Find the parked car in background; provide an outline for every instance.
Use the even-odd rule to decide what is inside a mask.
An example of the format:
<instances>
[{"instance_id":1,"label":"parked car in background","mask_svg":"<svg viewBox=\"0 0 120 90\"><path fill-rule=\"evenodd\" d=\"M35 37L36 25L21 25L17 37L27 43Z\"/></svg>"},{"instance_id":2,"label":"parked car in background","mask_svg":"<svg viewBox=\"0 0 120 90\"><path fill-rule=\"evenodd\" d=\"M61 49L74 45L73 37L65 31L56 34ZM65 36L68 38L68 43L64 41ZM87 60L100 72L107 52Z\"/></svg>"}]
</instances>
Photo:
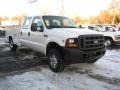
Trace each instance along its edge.
<instances>
[{"instance_id":1,"label":"parked car in background","mask_svg":"<svg viewBox=\"0 0 120 90\"><path fill-rule=\"evenodd\" d=\"M120 26L116 26L116 30L119 31L120 31Z\"/></svg>"},{"instance_id":2,"label":"parked car in background","mask_svg":"<svg viewBox=\"0 0 120 90\"><path fill-rule=\"evenodd\" d=\"M113 24L109 25L115 28L118 26L116 25L111 25Z\"/></svg>"},{"instance_id":3,"label":"parked car in background","mask_svg":"<svg viewBox=\"0 0 120 90\"><path fill-rule=\"evenodd\" d=\"M117 29L111 26L103 25L100 26L96 25L86 25L88 26L83 26L83 28L87 28L87 29L96 31L101 32L103 33L105 38L104 37L105 41L104 43L106 47L109 47L115 45L120 45L120 32L116 30Z\"/></svg>"},{"instance_id":4,"label":"parked car in background","mask_svg":"<svg viewBox=\"0 0 120 90\"><path fill-rule=\"evenodd\" d=\"M100 27L101 28L106 32L107 31L112 32L116 32L117 31L116 26L110 25L95 25L96 27Z\"/></svg>"},{"instance_id":5,"label":"parked car in background","mask_svg":"<svg viewBox=\"0 0 120 90\"><path fill-rule=\"evenodd\" d=\"M5 35L5 27L4 26L0 26L0 37L4 37Z\"/></svg>"}]
</instances>

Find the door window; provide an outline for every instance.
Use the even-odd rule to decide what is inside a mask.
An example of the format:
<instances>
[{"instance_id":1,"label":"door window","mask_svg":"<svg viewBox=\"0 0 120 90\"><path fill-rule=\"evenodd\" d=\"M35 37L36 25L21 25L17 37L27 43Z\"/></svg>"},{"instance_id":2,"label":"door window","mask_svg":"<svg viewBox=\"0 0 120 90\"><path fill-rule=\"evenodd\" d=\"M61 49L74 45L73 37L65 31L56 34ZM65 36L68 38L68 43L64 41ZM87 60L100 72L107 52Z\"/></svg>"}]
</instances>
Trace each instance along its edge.
<instances>
[{"instance_id":1,"label":"door window","mask_svg":"<svg viewBox=\"0 0 120 90\"><path fill-rule=\"evenodd\" d=\"M28 29L32 18L28 17L30 18L26 18L26 20L24 22L22 29Z\"/></svg>"},{"instance_id":2,"label":"door window","mask_svg":"<svg viewBox=\"0 0 120 90\"><path fill-rule=\"evenodd\" d=\"M34 18L32 23L36 23L38 27L44 26L43 25L40 17L35 17L37 18Z\"/></svg>"}]
</instances>

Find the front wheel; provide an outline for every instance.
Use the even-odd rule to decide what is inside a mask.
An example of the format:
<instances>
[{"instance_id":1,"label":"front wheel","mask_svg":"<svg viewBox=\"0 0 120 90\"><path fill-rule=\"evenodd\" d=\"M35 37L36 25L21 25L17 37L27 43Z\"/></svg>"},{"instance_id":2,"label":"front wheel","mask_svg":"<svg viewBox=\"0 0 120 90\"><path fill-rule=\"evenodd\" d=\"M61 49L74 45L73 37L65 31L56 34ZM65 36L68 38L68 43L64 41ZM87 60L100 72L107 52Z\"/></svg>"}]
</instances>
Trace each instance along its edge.
<instances>
[{"instance_id":1,"label":"front wheel","mask_svg":"<svg viewBox=\"0 0 120 90\"><path fill-rule=\"evenodd\" d=\"M17 49L17 45L14 44L12 39L10 39L9 42L9 44L11 51L16 51Z\"/></svg>"},{"instance_id":2,"label":"front wheel","mask_svg":"<svg viewBox=\"0 0 120 90\"><path fill-rule=\"evenodd\" d=\"M59 50L55 49L50 49L48 52L49 65L52 71L55 72L62 72L64 69L65 65L64 64L62 55Z\"/></svg>"},{"instance_id":3,"label":"front wheel","mask_svg":"<svg viewBox=\"0 0 120 90\"><path fill-rule=\"evenodd\" d=\"M106 47L109 47L113 45L113 43L111 39L105 39L105 42L104 43Z\"/></svg>"}]
</instances>

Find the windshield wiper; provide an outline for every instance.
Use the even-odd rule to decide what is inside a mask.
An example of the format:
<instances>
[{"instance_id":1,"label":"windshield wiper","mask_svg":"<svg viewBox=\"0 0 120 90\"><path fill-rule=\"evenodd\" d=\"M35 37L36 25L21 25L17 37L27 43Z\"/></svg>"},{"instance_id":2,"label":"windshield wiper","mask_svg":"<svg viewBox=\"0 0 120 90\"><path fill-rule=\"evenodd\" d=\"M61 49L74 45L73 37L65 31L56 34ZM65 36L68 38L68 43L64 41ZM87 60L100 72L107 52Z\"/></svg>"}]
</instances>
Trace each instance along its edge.
<instances>
[{"instance_id":1,"label":"windshield wiper","mask_svg":"<svg viewBox=\"0 0 120 90\"><path fill-rule=\"evenodd\" d=\"M49 29L58 28L65 28L61 26L48 26L47 28Z\"/></svg>"},{"instance_id":2,"label":"windshield wiper","mask_svg":"<svg viewBox=\"0 0 120 90\"><path fill-rule=\"evenodd\" d=\"M79 28L75 26L65 26L67 27L63 27L66 28Z\"/></svg>"},{"instance_id":3,"label":"windshield wiper","mask_svg":"<svg viewBox=\"0 0 120 90\"><path fill-rule=\"evenodd\" d=\"M47 29L59 28L77 28L79 27L71 26L50 26L46 28L49 28Z\"/></svg>"}]
</instances>

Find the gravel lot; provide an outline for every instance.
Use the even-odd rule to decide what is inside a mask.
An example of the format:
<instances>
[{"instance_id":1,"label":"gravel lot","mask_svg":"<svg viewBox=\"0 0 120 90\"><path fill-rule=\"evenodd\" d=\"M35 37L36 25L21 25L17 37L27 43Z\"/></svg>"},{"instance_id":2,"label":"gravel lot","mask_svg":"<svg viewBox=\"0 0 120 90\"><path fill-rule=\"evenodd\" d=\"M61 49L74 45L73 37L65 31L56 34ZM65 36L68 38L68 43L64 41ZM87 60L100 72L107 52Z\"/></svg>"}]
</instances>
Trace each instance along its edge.
<instances>
[{"instance_id":1,"label":"gravel lot","mask_svg":"<svg viewBox=\"0 0 120 90\"><path fill-rule=\"evenodd\" d=\"M97 62L93 64L84 64L86 63L75 64L67 66L63 73L54 73L49 69L47 60L43 56L42 58L40 53L39 53L26 48L18 48L20 49L16 52L18 53L12 53L9 48L8 45L9 44L4 43L4 38L2 39L0 39L0 90L120 90L120 47L112 48L108 49L105 56L102 58Z\"/></svg>"}]
</instances>

